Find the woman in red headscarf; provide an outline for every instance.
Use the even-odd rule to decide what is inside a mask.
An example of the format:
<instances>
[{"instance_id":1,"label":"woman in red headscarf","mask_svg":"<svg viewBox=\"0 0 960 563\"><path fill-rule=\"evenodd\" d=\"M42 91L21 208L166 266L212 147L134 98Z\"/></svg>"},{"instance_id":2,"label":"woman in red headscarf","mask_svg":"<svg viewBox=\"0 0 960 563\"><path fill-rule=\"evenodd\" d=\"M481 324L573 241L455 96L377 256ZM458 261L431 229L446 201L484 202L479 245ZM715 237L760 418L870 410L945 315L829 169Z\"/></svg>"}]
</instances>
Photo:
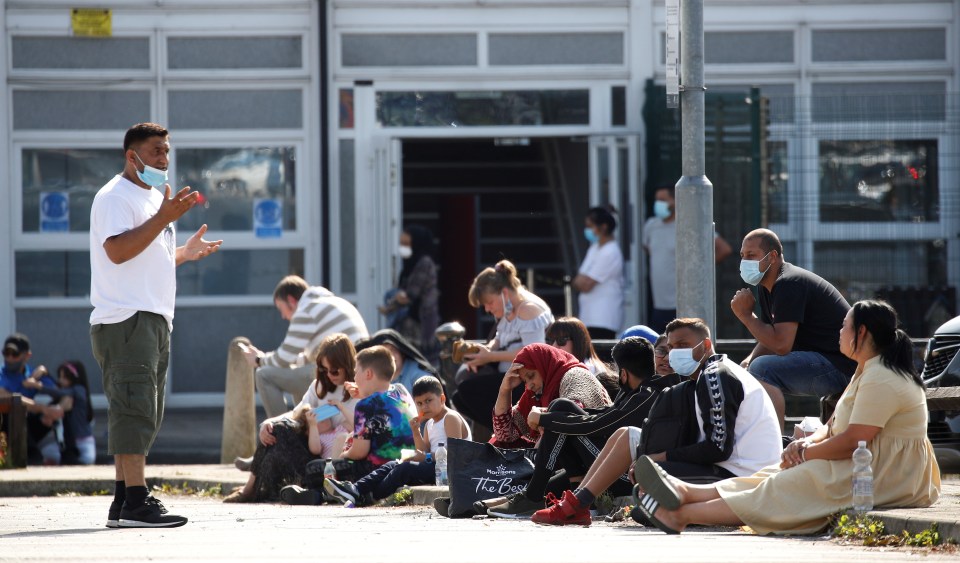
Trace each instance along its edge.
<instances>
[{"instance_id":1,"label":"woman in red headscarf","mask_svg":"<svg viewBox=\"0 0 960 563\"><path fill-rule=\"evenodd\" d=\"M491 442L497 446L507 448L531 448L539 437L539 430L528 425L528 416L533 409L545 410L552 401L561 397L573 401L582 408L599 408L611 405L609 396L597 379L577 358L564 350L540 343L534 343L526 346L518 353L510 370L504 375L493 411L494 436ZM522 384L526 388L516 405L511 405L513 389Z\"/></svg>"}]
</instances>

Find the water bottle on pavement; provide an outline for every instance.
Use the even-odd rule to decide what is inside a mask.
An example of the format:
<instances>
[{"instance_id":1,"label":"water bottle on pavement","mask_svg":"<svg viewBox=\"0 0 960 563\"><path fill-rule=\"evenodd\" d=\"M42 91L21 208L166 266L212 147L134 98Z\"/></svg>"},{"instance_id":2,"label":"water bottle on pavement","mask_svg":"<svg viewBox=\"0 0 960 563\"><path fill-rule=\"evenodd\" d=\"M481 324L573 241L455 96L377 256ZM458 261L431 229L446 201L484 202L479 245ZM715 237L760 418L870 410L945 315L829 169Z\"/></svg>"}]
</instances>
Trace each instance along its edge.
<instances>
[{"instance_id":1,"label":"water bottle on pavement","mask_svg":"<svg viewBox=\"0 0 960 563\"><path fill-rule=\"evenodd\" d=\"M866 441L859 441L858 447L854 452L852 457L853 463L853 507L856 512L862 513L872 510L874 505L873 486L873 477L871 464L873 456L869 449L866 446Z\"/></svg>"},{"instance_id":2,"label":"water bottle on pavement","mask_svg":"<svg viewBox=\"0 0 960 563\"><path fill-rule=\"evenodd\" d=\"M336 479L336 472L332 462L332 460L328 459L325 465L323 474L325 479Z\"/></svg>"},{"instance_id":3,"label":"water bottle on pavement","mask_svg":"<svg viewBox=\"0 0 960 563\"><path fill-rule=\"evenodd\" d=\"M435 466L435 484L438 486L444 486L449 485L447 473L447 454L444 443L440 442L434 454Z\"/></svg>"}]
</instances>

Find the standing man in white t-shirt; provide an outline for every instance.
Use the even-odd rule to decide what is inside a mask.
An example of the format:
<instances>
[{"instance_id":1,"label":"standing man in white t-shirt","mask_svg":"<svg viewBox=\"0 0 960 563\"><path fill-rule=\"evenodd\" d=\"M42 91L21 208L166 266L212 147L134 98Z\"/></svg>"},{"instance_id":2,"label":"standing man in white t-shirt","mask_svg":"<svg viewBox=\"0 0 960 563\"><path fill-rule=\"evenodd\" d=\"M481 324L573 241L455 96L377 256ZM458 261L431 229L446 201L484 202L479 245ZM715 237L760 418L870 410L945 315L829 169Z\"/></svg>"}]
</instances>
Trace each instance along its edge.
<instances>
[{"instance_id":1,"label":"standing man in white t-shirt","mask_svg":"<svg viewBox=\"0 0 960 563\"><path fill-rule=\"evenodd\" d=\"M594 207L589 210L585 219L584 236L591 244L576 276L571 285L579 292L579 318L587 328L591 339L615 339L624 322L623 315L624 298L623 291L623 258L620 248L613 236L617 223L612 208L602 207Z\"/></svg>"},{"instance_id":2,"label":"standing man in white t-shirt","mask_svg":"<svg viewBox=\"0 0 960 563\"><path fill-rule=\"evenodd\" d=\"M202 238L208 227L204 225L180 247L176 246L174 222L197 203L199 193L185 187L172 196L167 179L170 145L167 129L153 123L141 123L130 128L124 136L124 170L101 188L92 202L90 223L91 301L94 308L90 318L92 351L102 370L104 392L108 402L108 453L116 459L116 494L109 509L107 527L177 527L188 522L185 517L168 514L163 504L148 494L144 477L146 456L157 435L163 415L165 382L176 289L175 267L186 261L198 260L218 250L222 241L207 241Z\"/></svg>"},{"instance_id":3,"label":"standing man in white t-shirt","mask_svg":"<svg viewBox=\"0 0 960 563\"><path fill-rule=\"evenodd\" d=\"M676 237L675 186L664 186L655 191L654 216L648 219L644 225L642 235L642 244L649 257L649 268L650 286L653 304L653 310L647 324L650 328L662 334L667 324L677 317L676 274ZM715 262L719 263L732 253L732 248L723 238L715 234Z\"/></svg>"}]
</instances>

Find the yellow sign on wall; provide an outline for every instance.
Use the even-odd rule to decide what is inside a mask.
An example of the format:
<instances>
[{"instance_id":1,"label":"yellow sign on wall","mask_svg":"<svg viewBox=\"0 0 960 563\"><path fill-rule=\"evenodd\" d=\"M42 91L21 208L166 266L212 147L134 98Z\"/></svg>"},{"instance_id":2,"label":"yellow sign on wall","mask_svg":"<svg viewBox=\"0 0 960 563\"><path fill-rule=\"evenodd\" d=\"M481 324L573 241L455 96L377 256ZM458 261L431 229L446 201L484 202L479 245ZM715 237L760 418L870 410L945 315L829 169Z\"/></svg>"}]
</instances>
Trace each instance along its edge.
<instances>
[{"instance_id":1,"label":"yellow sign on wall","mask_svg":"<svg viewBox=\"0 0 960 563\"><path fill-rule=\"evenodd\" d=\"M71 18L72 31L74 36L97 37L109 37L112 33L112 11L109 9L98 9L77 8L72 9Z\"/></svg>"}]
</instances>

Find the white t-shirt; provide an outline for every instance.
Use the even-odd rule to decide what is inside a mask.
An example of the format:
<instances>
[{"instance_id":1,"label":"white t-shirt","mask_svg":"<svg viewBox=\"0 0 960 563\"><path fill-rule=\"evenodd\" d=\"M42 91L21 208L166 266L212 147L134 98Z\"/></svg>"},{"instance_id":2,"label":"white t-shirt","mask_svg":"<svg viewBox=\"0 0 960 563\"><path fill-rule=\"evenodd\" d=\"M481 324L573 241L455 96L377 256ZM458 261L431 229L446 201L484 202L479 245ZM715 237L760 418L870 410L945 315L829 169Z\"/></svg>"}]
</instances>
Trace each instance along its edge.
<instances>
[{"instance_id":1,"label":"white t-shirt","mask_svg":"<svg viewBox=\"0 0 960 563\"><path fill-rule=\"evenodd\" d=\"M667 310L675 310L677 305L676 292L676 220L666 223L660 217L651 217L644 225L642 236L642 244L647 249L650 259L650 281L653 304L654 309Z\"/></svg>"},{"instance_id":2,"label":"white t-shirt","mask_svg":"<svg viewBox=\"0 0 960 563\"><path fill-rule=\"evenodd\" d=\"M173 223L169 224L140 254L121 264L114 264L108 257L103 245L108 238L131 230L143 224L159 210L165 195L156 189L145 189L117 175L99 190L92 202L90 224L91 301L94 308L90 318L91 325L120 323L141 310L163 315L172 331L176 289L176 237Z\"/></svg>"},{"instance_id":3,"label":"white t-shirt","mask_svg":"<svg viewBox=\"0 0 960 563\"><path fill-rule=\"evenodd\" d=\"M612 240L601 246L597 243L591 244L578 273L589 277L597 282L591 291L579 293L579 319L588 327L604 328L617 332L621 330L623 323L624 309L623 280L623 257L616 240Z\"/></svg>"}]
</instances>

